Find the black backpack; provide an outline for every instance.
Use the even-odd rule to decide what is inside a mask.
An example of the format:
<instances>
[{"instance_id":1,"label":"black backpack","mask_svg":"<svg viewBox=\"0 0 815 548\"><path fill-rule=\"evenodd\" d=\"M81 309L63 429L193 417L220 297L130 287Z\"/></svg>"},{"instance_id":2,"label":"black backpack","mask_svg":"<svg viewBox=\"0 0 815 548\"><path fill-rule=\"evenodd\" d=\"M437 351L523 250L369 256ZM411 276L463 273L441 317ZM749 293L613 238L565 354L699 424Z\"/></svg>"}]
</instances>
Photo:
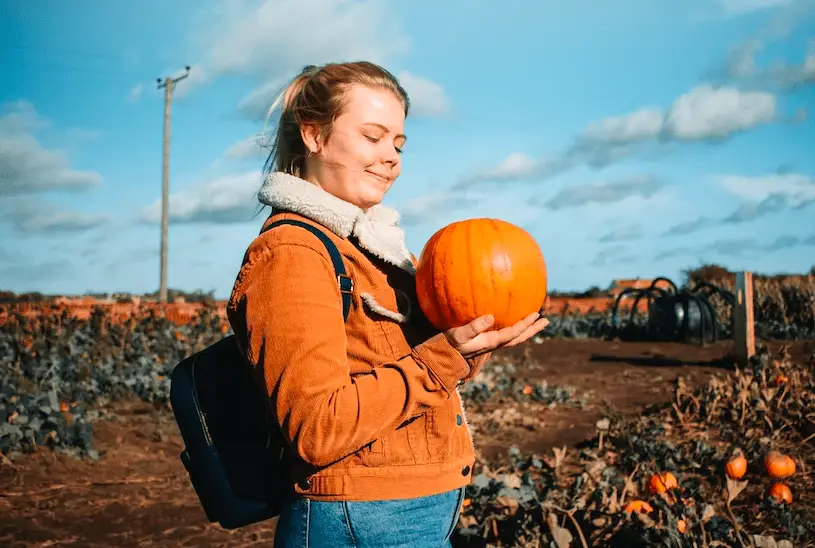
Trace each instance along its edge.
<instances>
[{"instance_id":1,"label":"black backpack","mask_svg":"<svg viewBox=\"0 0 815 548\"><path fill-rule=\"evenodd\" d=\"M218 522L224 529L234 529L279 515L285 486L284 443L279 429L268 422L268 402L263 391L251 375L250 369L239 349L234 334L188 357L176 365L171 376L170 403L185 446L180 456L209 521ZM346 273L341 255L331 240L319 229L307 223L295 220L280 220L270 224L264 231L283 224L297 225L308 230L320 239L329 252L337 277L342 299L345 320L350 310L353 283Z\"/></svg>"}]
</instances>

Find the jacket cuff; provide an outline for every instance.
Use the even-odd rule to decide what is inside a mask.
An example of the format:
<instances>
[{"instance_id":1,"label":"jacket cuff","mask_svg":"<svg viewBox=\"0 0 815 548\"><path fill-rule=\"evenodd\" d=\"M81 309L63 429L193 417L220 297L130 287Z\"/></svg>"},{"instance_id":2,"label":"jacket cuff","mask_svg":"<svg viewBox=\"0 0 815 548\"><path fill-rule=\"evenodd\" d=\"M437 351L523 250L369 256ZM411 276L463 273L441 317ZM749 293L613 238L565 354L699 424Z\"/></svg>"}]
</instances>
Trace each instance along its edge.
<instances>
[{"instance_id":1,"label":"jacket cuff","mask_svg":"<svg viewBox=\"0 0 815 548\"><path fill-rule=\"evenodd\" d=\"M470 369L469 374L463 379L463 383L469 381L476 377L486 362L488 361L492 354L492 351L472 358L467 359Z\"/></svg>"},{"instance_id":2,"label":"jacket cuff","mask_svg":"<svg viewBox=\"0 0 815 548\"><path fill-rule=\"evenodd\" d=\"M413 348L411 352L415 360L426 366L429 370L442 384L448 393L452 393L460 383L470 372L470 366L467 361L449 342L443 333L440 333Z\"/></svg>"}]
</instances>

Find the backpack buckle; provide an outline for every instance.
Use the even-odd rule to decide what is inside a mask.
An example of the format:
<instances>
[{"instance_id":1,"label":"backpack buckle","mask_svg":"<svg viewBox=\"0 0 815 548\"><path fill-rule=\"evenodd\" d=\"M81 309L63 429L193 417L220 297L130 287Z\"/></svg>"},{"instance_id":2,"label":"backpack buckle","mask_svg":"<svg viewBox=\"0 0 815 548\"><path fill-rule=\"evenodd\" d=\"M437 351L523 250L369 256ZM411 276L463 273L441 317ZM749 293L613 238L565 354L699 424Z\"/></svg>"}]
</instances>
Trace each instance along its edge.
<instances>
[{"instance_id":1,"label":"backpack buckle","mask_svg":"<svg viewBox=\"0 0 815 548\"><path fill-rule=\"evenodd\" d=\"M346 275L342 274L338 274L337 276L340 293L351 294L353 293L354 284L352 278Z\"/></svg>"}]
</instances>

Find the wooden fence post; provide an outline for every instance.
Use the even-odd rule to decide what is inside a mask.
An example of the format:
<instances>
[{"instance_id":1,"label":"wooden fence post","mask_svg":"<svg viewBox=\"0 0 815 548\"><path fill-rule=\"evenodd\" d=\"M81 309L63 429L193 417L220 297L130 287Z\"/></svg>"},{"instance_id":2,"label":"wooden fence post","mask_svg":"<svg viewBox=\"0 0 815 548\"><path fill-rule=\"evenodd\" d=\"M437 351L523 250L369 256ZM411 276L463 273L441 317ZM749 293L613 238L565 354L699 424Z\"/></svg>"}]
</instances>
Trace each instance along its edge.
<instances>
[{"instance_id":1,"label":"wooden fence post","mask_svg":"<svg viewBox=\"0 0 815 548\"><path fill-rule=\"evenodd\" d=\"M735 352L738 363L743 367L747 365L749 358L755 354L755 344L753 298L753 283L752 272L744 271L737 273L735 282L736 302L733 309L734 319L734 336Z\"/></svg>"}]
</instances>

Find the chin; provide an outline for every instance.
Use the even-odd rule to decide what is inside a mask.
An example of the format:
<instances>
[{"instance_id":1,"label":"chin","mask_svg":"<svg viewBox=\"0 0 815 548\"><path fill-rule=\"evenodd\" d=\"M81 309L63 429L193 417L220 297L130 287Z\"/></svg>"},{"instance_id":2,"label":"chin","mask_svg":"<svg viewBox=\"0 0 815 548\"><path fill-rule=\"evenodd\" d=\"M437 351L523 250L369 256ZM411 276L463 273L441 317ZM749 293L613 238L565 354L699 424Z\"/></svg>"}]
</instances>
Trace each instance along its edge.
<instances>
[{"instance_id":1,"label":"chin","mask_svg":"<svg viewBox=\"0 0 815 548\"><path fill-rule=\"evenodd\" d=\"M356 199L357 205L363 209L366 209L377 205L382 202L388 189L376 188L369 188L364 192L359 194Z\"/></svg>"},{"instance_id":2,"label":"chin","mask_svg":"<svg viewBox=\"0 0 815 548\"><path fill-rule=\"evenodd\" d=\"M358 199L356 205L362 209L366 210L377 205L381 203L384 198L384 195L375 198L366 196L366 197Z\"/></svg>"}]
</instances>

